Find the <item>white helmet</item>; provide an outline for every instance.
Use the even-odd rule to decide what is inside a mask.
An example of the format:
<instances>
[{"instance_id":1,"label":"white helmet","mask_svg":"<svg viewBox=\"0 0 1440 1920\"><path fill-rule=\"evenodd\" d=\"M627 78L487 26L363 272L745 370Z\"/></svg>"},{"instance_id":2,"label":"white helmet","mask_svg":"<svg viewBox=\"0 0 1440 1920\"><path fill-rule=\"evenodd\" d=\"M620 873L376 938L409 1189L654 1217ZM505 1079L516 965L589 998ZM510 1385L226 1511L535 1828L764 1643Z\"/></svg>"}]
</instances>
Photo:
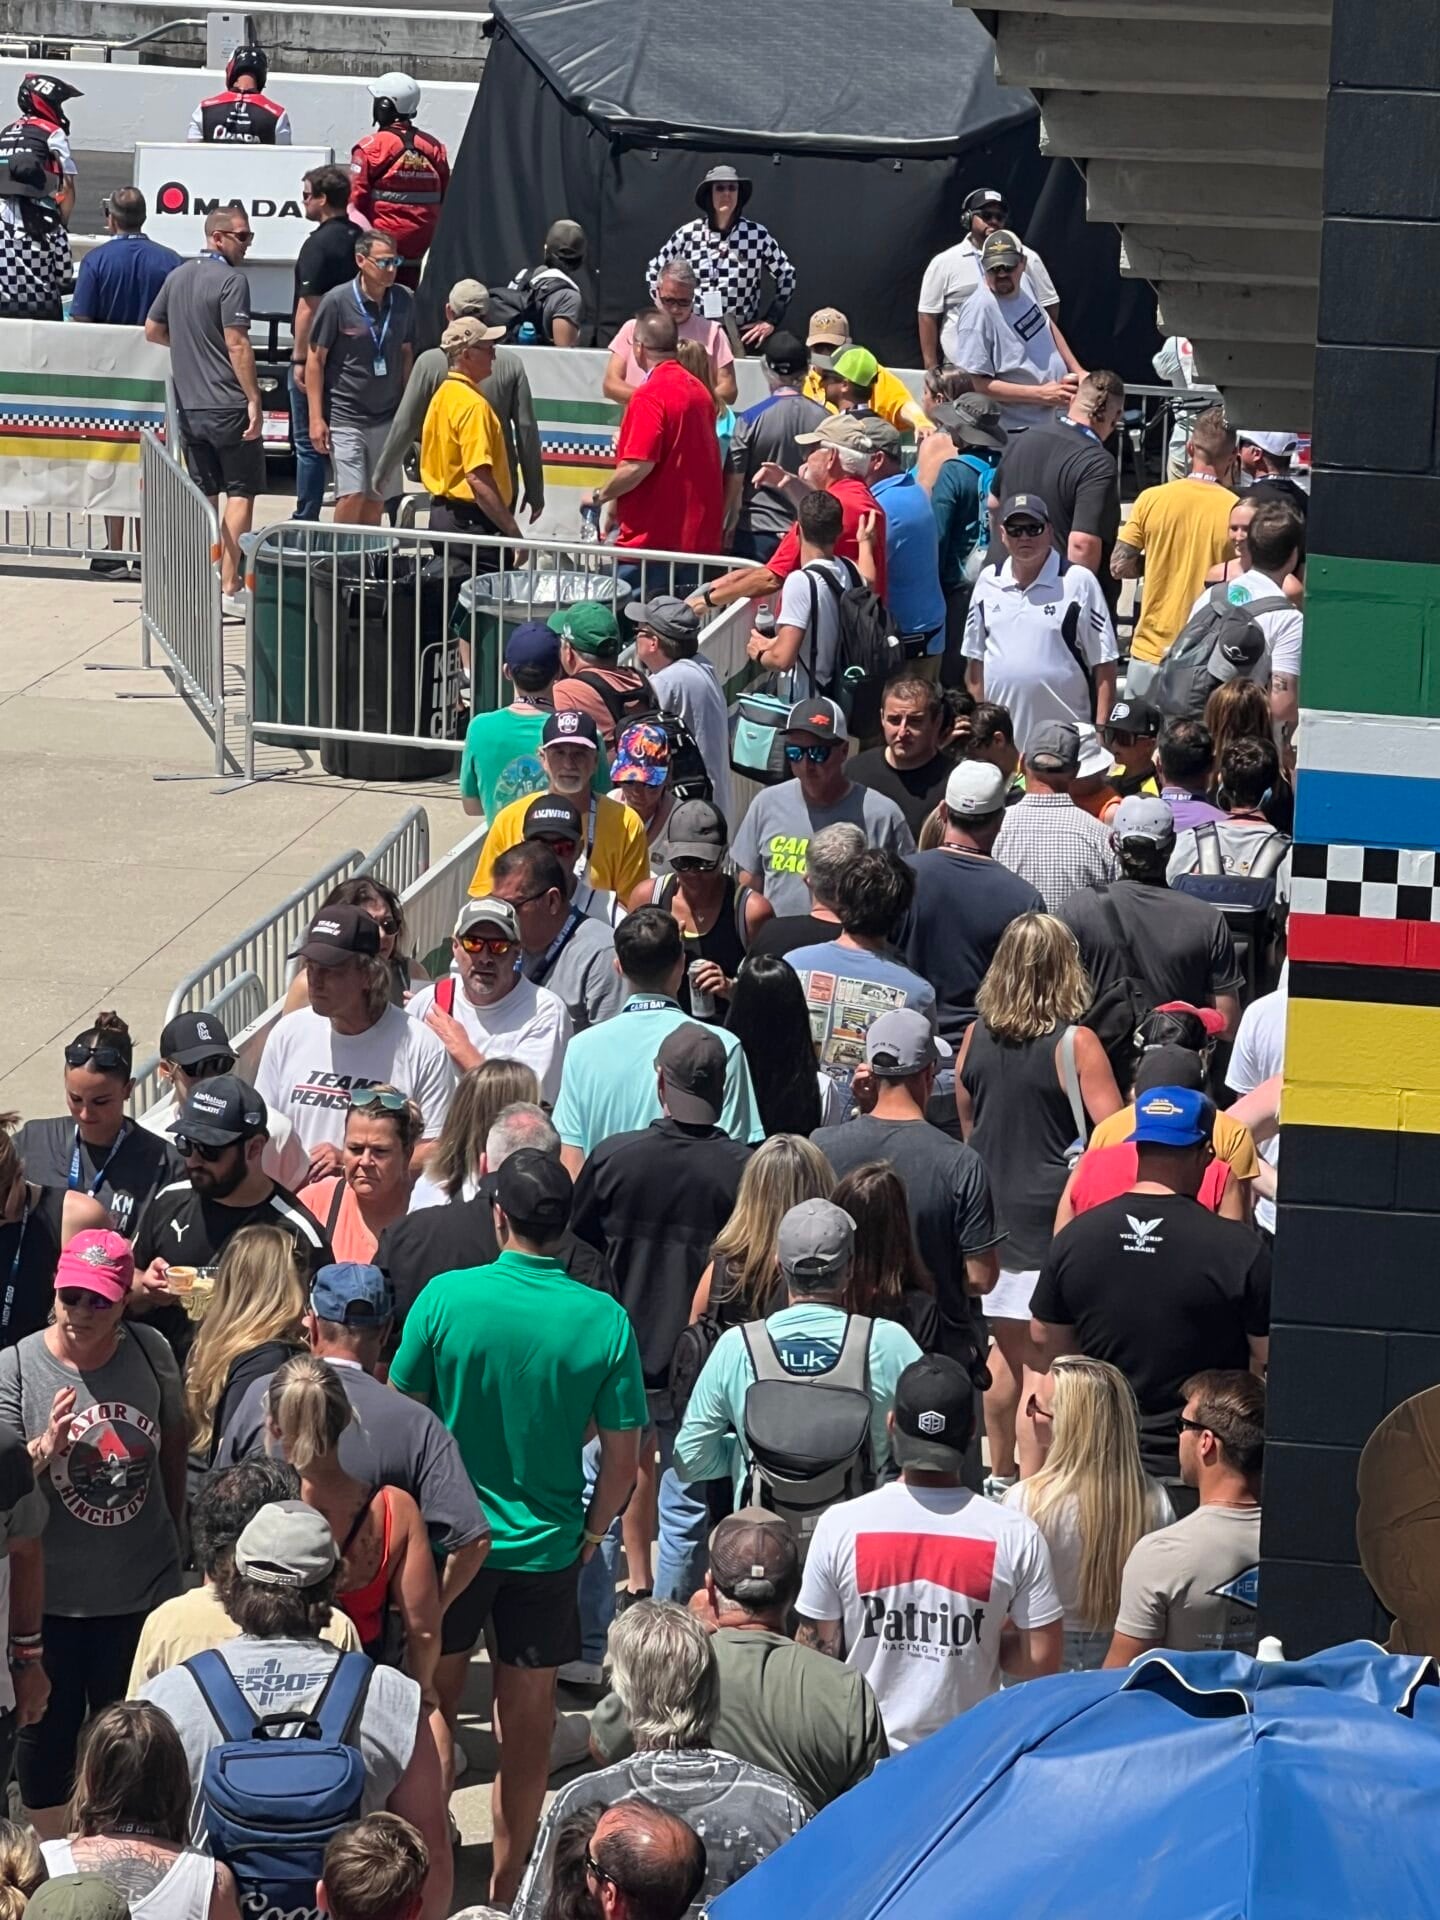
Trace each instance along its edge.
<instances>
[{"instance_id":1,"label":"white helmet","mask_svg":"<svg viewBox=\"0 0 1440 1920\"><path fill-rule=\"evenodd\" d=\"M421 90L416 80L402 72L392 71L383 74L368 84L368 90L377 104L376 119L380 120L383 109L388 105L391 111L389 117L412 118L420 108Z\"/></svg>"}]
</instances>

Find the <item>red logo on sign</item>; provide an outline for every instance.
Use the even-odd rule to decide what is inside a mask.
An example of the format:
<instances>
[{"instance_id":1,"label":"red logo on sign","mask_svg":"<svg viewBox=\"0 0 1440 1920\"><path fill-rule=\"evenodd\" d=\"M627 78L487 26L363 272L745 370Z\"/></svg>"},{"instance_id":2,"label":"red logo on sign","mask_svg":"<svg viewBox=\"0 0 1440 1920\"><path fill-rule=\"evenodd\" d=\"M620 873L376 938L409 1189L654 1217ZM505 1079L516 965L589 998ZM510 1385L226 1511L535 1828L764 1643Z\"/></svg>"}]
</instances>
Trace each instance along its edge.
<instances>
[{"instance_id":1,"label":"red logo on sign","mask_svg":"<svg viewBox=\"0 0 1440 1920\"><path fill-rule=\"evenodd\" d=\"M925 1582L983 1603L991 1598L996 1552L994 1540L930 1534L877 1533L860 1535L856 1542L855 1579L859 1593L873 1593L916 1582Z\"/></svg>"}]
</instances>

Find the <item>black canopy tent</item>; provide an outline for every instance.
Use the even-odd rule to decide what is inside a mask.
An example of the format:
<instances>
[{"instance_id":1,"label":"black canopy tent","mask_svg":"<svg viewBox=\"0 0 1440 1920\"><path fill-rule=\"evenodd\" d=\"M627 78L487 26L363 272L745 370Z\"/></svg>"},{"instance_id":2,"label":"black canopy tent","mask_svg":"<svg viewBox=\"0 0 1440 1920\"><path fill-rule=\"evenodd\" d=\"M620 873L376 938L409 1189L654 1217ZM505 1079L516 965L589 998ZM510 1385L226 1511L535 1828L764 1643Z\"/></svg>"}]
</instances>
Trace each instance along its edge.
<instances>
[{"instance_id":1,"label":"black canopy tent","mask_svg":"<svg viewBox=\"0 0 1440 1920\"><path fill-rule=\"evenodd\" d=\"M1119 277L1117 230L1085 223L1083 180L1074 165L1041 158L1034 98L995 82L993 42L970 11L943 0L828 0L817 10L760 0L493 0L494 37L432 249L422 297L425 332L434 338L445 288L466 275L499 285L539 257L545 227L561 215L580 221L590 240L589 295L601 342L648 300L644 266L674 229L695 216L693 189L708 166L724 158L755 182L748 213L771 229L797 267L798 283L787 323L801 333L810 310L830 303L846 310L855 336L890 365L917 365L916 298L928 258L964 236L959 203L972 186L995 185L1008 196L1019 230L1042 252L1062 295L1061 322L1082 362L1145 378L1157 340L1151 289Z\"/></svg>"}]
</instances>

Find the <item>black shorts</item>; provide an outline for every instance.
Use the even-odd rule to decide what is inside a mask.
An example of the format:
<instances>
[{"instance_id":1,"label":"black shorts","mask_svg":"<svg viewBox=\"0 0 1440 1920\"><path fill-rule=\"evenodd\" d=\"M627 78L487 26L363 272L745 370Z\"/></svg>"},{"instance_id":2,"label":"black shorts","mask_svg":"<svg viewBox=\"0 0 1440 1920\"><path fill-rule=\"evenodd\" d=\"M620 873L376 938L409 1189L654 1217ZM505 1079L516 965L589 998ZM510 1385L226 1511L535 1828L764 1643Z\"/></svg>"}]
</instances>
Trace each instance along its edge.
<instances>
[{"instance_id":1,"label":"black shorts","mask_svg":"<svg viewBox=\"0 0 1440 1920\"><path fill-rule=\"evenodd\" d=\"M244 439L248 415L245 408L180 410L180 425L186 465L197 486L210 498L223 494L239 498L253 498L264 490L265 458L262 438Z\"/></svg>"},{"instance_id":2,"label":"black shorts","mask_svg":"<svg viewBox=\"0 0 1440 1920\"><path fill-rule=\"evenodd\" d=\"M581 1639L578 1600L579 1560L567 1568L546 1572L530 1572L482 1566L472 1582L454 1599L443 1617L441 1653L468 1653L475 1648L488 1620L493 1624L495 1652L502 1665L533 1669L557 1667L580 1657Z\"/></svg>"}]
</instances>

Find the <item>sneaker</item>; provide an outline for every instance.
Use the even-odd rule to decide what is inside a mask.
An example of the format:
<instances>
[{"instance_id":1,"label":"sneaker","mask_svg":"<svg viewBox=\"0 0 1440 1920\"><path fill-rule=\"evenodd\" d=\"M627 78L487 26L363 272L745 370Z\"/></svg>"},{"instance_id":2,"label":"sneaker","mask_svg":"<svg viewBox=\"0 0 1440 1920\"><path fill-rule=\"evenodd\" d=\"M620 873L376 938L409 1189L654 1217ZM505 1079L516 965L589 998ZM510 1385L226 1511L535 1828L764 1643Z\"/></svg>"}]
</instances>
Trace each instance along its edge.
<instances>
[{"instance_id":1,"label":"sneaker","mask_svg":"<svg viewBox=\"0 0 1440 1920\"><path fill-rule=\"evenodd\" d=\"M1003 1476L991 1473L986 1476L983 1485L984 1496L993 1501L1001 1501L1006 1493L1018 1483L1019 1475Z\"/></svg>"},{"instance_id":2,"label":"sneaker","mask_svg":"<svg viewBox=\"0 0 1440 1920\"><path fill-rule=\"evenodd\" d=\"M601 1688L604 1684L604 1669L602 1663L580 1659L561 1664L556 1677L561 1684L573 1687L588 1688Z\"/></svg>"},{"instance_id":3,"label":"sneaker","mask_svg":"<svg viewBox=\"0 0 1440 1920\"><path fill-rule=\"evenodd\" d=\"M615 1617L618 1617L639 1601L653 1599L653 1589L633 1590L622 1588L617 1594L615 1606Z\"/></svg>"},{"instance_id":4,"label":"sneaker","mask_svg":"<svg viewBox=\"0 0 1440 1920\"><path fill-rule=\"evenodd\" d=\"M129 577L131 570L130 560L118 555L105 554L92 557L89 563L89 571L93 574L109 577Z\"/></svg>"},{"instance_id":5,"label":"sneaker","mask_svg":"<svg viewBox=\"0 0 1440 1920\"><path fill-rule=\"evenodd\" d=\"M250 600L247 591L243 588L233 594L222 593L222 613L225 618L244 621Z\"/></svg>"},{"instance_id":6,"label":"sneaker","mask_svg":"<svg viewBox=\"0 0 1440 1920\"><path fill-rule=\"evenodd\" d=\"M589 1757L590 1722L588 1714L557 1712L550 1748L549 1771L552 1775Z\"/></svg>"}]
</instances>

